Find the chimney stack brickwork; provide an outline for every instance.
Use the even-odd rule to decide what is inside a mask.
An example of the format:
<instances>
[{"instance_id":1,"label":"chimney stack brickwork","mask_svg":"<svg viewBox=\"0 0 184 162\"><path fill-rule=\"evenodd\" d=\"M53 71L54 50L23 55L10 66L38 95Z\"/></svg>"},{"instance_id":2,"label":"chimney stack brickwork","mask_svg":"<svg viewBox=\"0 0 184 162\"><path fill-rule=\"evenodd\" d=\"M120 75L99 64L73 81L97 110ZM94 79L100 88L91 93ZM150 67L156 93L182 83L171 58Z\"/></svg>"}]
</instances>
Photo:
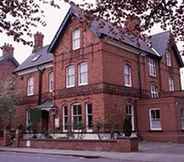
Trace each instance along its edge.
<instances>
[{"instance_id":1,"label":"chimney stack brickwork","mask_svg":"<svg viewBox=\"0 0 184 162\"><path fill-rule=\"evenodd\" d=\"M2 47L2 51L3 57L13 57L14 53L14 47L10 44L5 43Z\"/></svg>"},{"instance_id":2,"label":"chimney stack brickwork","mask_svg":"<svg viewBox=\"0 0 184 162\"><path fill-rule=\"evenodd\" d=\"M34 50L36 50L43 47L43 44L44 36L41 32L37 32L34 36Z\"/></svg>"}]
</instances>

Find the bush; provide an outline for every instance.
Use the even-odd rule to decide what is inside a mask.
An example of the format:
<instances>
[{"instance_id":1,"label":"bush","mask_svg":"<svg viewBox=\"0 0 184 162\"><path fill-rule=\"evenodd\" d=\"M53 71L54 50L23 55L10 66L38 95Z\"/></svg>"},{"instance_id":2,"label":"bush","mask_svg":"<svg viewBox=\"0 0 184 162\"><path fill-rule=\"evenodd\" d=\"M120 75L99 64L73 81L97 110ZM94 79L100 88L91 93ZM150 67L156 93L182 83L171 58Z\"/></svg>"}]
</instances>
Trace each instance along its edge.
<instances>
[{"instance_id":1,"label":"bush","mask_svg":"<svg viewBox=\"0 0 184 162\"><path fill-rule=\"evenodd\" d=\"M132 129L131 118L128 116L127 115L124 121L123 128L124 133L126 137L130 137L132 133Z\"/></svg>"}]
</instances>

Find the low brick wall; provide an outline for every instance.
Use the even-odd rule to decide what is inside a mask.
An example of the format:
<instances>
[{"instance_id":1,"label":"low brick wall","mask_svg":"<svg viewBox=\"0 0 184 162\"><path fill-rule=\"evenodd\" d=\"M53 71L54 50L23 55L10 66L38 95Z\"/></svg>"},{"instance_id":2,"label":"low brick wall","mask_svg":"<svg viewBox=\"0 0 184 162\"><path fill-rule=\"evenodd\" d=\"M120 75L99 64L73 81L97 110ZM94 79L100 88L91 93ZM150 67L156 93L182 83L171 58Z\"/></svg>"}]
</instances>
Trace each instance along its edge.
<instances>
[{"instance_id":1,"label":"low brick wall","mask_svg":"<svg viewBox=\"0 0 184 162\"><path fill-rule=\"evenodd\" d=\"M138 150L138 139L136 138L122 138L124 139L112 140L105 140L101 141L97 140L63 140L65 139L59 140L48 139L46 140L40 140L34 139L30 140L30 147L33 148L39 148L56 149L75 150L80 150L99 151L105 151L124 152L137 152ZM20 147L26 147L26 140L22 140L21 142L20 140Z\"/></svg>"}]
</instances>

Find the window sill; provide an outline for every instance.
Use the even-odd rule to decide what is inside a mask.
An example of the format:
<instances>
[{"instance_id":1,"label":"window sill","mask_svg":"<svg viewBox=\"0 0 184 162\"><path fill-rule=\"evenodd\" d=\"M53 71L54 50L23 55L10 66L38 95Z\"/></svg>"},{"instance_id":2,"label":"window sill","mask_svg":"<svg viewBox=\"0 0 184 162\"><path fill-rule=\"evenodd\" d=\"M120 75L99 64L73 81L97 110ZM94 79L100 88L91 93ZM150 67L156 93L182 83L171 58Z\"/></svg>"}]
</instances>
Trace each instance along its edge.
<instances>
[{"instance_id":1,"label":"window sill","mask_svg":"<svg viewBox=\"0 0 184 162\"><path fill-rule=\"evenodd\" d=\"M74 88L75 86L76 85L72 86L66 86L67 90L69 88Z\"/></svg>"},{"instance_id":2,"label":"window sill","mask_svg":"<svg viewBox=\"0 0 184 162\"><path fill-rule=\"evenodd\" d=\"M87 83L82 83L80 84L79 82L78 86L84 86L89 84Z\"/></svg>"},{"instance_id":3,"label":"window sill","mask_svg":"<svg viewBox=\"0 0 184 162\"><path fill-rule=\"evenodd\" d=\"M148 131L151 132L163 132L163 130L161 129L154 129L156 130L152 129Z\"/></svg>"}]
</instances>

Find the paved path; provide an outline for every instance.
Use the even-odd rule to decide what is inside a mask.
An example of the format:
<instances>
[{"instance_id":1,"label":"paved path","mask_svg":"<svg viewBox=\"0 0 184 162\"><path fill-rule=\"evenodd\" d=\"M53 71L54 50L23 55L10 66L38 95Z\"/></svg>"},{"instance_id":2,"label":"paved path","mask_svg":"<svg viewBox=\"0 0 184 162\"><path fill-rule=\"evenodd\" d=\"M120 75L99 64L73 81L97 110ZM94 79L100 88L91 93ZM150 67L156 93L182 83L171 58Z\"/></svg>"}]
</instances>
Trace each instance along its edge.
<instances>
[{"instance_id":1,"label":"paved path","mask_svg":"<svg viewBox=\"0 0 184 162\"><path fill-rule=\"evenodd\" d=\"M184 144L161 143L145 143L145 142L140 144L140 152L134 153L125 153L109 152L105 152L85 151L81 151L61 150L40 149L22 148L11 148L1 147L0 150L3 151L23 152L36 153L46 154L61 155L74 156L89 157L98 157L112 159L129 162L135 161L133 162L184 162Z\"/></svg>"},{"instance_id":2,"label":"paved path","mask_svg":"<svg viewBox=\"0 0 184 162\"><path fill-rule=\"evenodd\" d=\"M99 158L87 159L89 158L79 157L66 156L58 155L54 155L46 154L48 155L42 154L34 154L34 155L29 153L25 153L7 152L0 152L0 162L120 162L119 160L109 159Z\"/></svg>"}]
</instances>

